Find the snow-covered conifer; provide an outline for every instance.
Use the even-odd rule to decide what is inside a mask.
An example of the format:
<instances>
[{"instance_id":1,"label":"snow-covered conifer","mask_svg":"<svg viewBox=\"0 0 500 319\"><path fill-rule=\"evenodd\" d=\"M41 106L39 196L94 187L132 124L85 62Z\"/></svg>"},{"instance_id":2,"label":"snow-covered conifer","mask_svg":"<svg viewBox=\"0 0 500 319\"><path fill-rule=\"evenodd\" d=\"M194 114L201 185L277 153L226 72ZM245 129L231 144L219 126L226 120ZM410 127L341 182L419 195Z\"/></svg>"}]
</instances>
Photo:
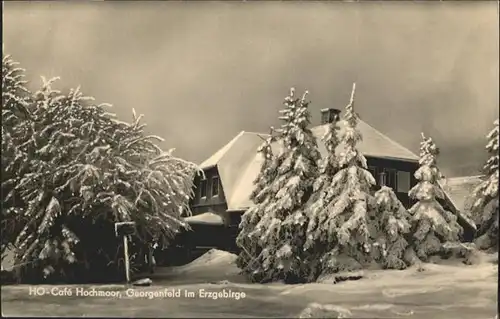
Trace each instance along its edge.
<instances>
[{"instance_id":1,"label":"snow-covered conifer","mask_svg":"<svg viewBox=\"0 0 500 319\"><path fill-rule=\"evenodd\" d=\"M301 98L297 98L293 88L285 101L285 107L281 112L282 127L278 130L282 150L274 159L277 169L277 174L271 187L272 198L268 204L261 219L256 226L252 236L259 238L259 245L263 248L261 253L256 258L261 274L256 274L260 281L273 280L279 280L294 281L303 279L308 270L309 265L305 262L303 246L305 238L306 217L304 213L304 205L312 191L312 187L318 173L318 162L320 158L316 140L309 128L310 122L309 103L306 99L307 91Z\"/></svg>"},{"instance_id":2,"label":"snow-covered conifer","mask_svg":"<svg viewBox=\"0 0 500 319\"><path fill-rule=\"evenodd\" d=\"M115 237L112 223L124 221L136 222L137 233L132 238L134 243L148 243L154 241L163 246L167 245L181 227L187 227L180 217L182 211L189 210L188 203L192 190L192 179L197 170L196 165L172 156L172 151L164 152L155 144L162 138L144 135L144 125L140 123L141 117L134 114L132 124L119 121L104 109L106 105L92 103L93 99L83 96L78 87L65 94L52 89L53 80L44 80L44 86L32 96L34 105L30 108L30 117L19 124L20 135L17 147L29 155L24 164L28 173L14 178L14 188L6 197L20 194L25 205L12 220L20 226L13 242L16 249L16 263L30 265L24 270L42 270L46 274L64 272L64 265L75 263L90 265L89 273L99 273L104 276L106 267L114 268L110 273L117 274L118 261L117 248L120 243Z\"/></svg>"},{"instance_id":3,"label":"snow-covered conifer","mask_svg":"<svg viewBox=\"0 0 500 319\"><path fill-rule=\"evenodd\" d=\"M459 241L459 237L463 231L462 227L457 223L457 216L443 208L437 199L444 199L444 192L438 182L443 178L437 166L437 162L436 158L439 154L439 150L431 138L426 138L422 132L422 141L420 144L420 157L419 162L420 166L414 175L418 182L409 192L410 197L417 202L408 210L412 217L412 243L413 249L419 259L425 261L432 256L441 253L443 248L443 244L455 243ZM409 262L414 262L415 256L407 255L405 259Z\"/></svg>"},{"instance_id":4,"label":"snow-covered conifer","mask_svg":"<svg viewBox=\"0 0 500 319\"><path fill-rule=\"evenodd\" d=\"M262 158L262 165L258 176L254 181L254 189L251 194L250 198L255 204L243 214L241 223L239 224L240 232L236 240L237 245L242 249L236 261L237 265L244 273L255 281L259 281L259 278L254 278L254 274L259 274L262 272L257 269L261 266L257 259L263 249L259 244L259 239L254 231L256 226L263 216L270 201L274 199L274 194L271 188L272 183L276 177L277 173L277 169L272 150L272 146L276 139L272 126L270 134L265 140L263 144L259 147L258 152Z\"/></svg>"},{"instance_id":5,"label":"snow-covered conifer","mask_svg":"<svg viewBox=\"0 0 500 319\"><path fill-rule=\"evenodd\" d=\"M334 176L338 172L339 168L339 161L338 156L336 153L338 147L340 143L339 132L340 128L338 124L339 119L335 118L332 122L327 124L326 133L322 136L322 140L325 146L327 152L325 157L321 160L320 167L319 175L315 182L314 187L314 192L320 196L324 196L325 192L327 191Z\"/></svg>"},{"instance_id":6,"label":"snow-covered conifer","mask_svg":"<svg viewBox=\"0 0 500 319\"><path fill-rule=\"evenodd\" d=\"M485 174L485 178L476 188L473 193L474 201L472 205L472 211L478 225L478 229L476 243L479 248L486 249L498 250L499 205L499 196L498 192L499 174L499 120L494 121L494 128L488 133L487 138L488 142L486 146L486 150L490 156L483 168Z\"/></svg>"},{"instance_id":7,"label":"snow-covered conifer","mask_svg":"<svg viewBox=\"0 0 500 319\"><path fill-rule=\"evenodd\" d=\"M30 102L30 93L26 87L26 81L24 80L25 74L25 70L17 66L20 64L13 60L10 55L3 55L2 64L2 126L13 125L11 121L18 122L20 117L22 118L28 116L28 109Z\"/></svg>"},{"instance_id":8,"label":"snow-covered conifer","mask_svg":"<svg viewBox=\"0 0 500 319\"><path fill-rule=\"evenodd\" d=\"M314 279L321 268L319 264L322 254L326 253L325 249L329 245L325 245L326 239L319 228L315 228L323 210L325 202L331 201L329 194L332 180L339 169L339 160L336 152L340 143L339 134L340 129L338 123L339 119L335 118L331 123L326 124L326 133L321 137L327 152L325 157L321 159L319 166L319 174L313 186L313 194L309 200L307 209L308 221L307 237L305 247L312 251L310 256L311 272L309 276L310 280Z\"/></svg>"},{"instance_id":9,"label":"snow-covered conifer","mask_svg":"<svg viewBox=\"0 0 500 319\"><path fill-rule=\"evenodd\" d=\"M402 269L406 268L407 264L404 258L409 246L406 237L410 230L411 226L411 216L397 197L391 187L382 186L375 194L376 209L371 212L369 228L373 243L372 254L375 260L385 268L396 269Z\"/></svg>"},{"instance_id":10,"label":"snow-covered conifer","mask_svg":"<svg viewBox=\"0 0 500 319\"><path fill-rule=\"evenodd\" d=\"M30 93L26 87L26 82L24 79L24 69L18 67L18 63L13 60L9 55L3 55L2 66L2 172L1 177L2 211L2 220L1 224L2 236L2 253L12 241L13 237L20 226L17 218L19 210L23 207L24 203L18 193L14 191L15 184L26 171L25 169L28 155L23 149L19 147L20 143L26 134L23 130L23 126L29 118ZM10 192L11 196L7 197Z\"/></svg>"},{"instance_id":11,"label":"snow-covered conifer","mask_svg":"<svg viewBox=\"0 0 500 319\"><path fill-rule=\"evenodd\" d=\"M358 268L366 261L370 252L370 239L367 219L372 203L371 187L376 183L368 169L366 159L358 149L357 144L363 139L357 127L359 116L354 110L354 101L355 85L354 83L350 101L345 110L343 122L344 129L341 135L341 142L343 149L338 158L339 171L332 178L330 184L326 186L327 191L324 196L312 204L308 211L310 215L307 233L307 249L312 249L316 246L325 246L321 250L326 251L320 253L320 269L317 273L335 272L340 270Z\"/></svg>"}]
</instances>

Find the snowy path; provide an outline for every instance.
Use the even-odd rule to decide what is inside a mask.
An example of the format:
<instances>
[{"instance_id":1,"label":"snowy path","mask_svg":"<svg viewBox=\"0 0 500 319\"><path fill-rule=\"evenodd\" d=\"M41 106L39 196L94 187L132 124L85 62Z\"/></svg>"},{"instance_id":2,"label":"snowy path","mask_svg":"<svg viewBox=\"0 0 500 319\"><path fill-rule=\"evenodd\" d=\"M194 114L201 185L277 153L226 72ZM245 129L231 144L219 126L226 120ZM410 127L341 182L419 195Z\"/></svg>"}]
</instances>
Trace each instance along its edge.
<instances>
[{"instance_id":1,"label":"snowy path","mask_svg":"<svg viewBox=\"0 0 500 319\"><path fill-rule=\"evenodd\" d=\"M355 318L434 318L493 319L496 311L497 297L497 265L485 264L474 266L459 266L427 265L424 273L415 270L372 272L367 274L368 278L334 285L328 284L315 284L288 286L279 284L265 285L238 283L236 270L231 263L221 259L210 265L201 263L174 270L162 270L154 279L155 286L144 288L135 288L135 291L157 292L166 288L173 288L198 293L199 289L210 291L222 291L245 292L246 297L240 300L228 299L213 300L196 297L164 298L127 298L124 286L93 286L100 290L120 290L123 298L56 296L49 294L42 296L30 296L28 286L2 286L2 311L4 315L11 316L27 315L34 316L97 316L158 317L237 317L241 318L262 317L295 317L311 302L341 306L349 309ZM228 279L232 283L222 284L211 284L205 283ZM61 291L62 286L37 286L48 288L55 287Z\"/></svg>"}]
</instances>

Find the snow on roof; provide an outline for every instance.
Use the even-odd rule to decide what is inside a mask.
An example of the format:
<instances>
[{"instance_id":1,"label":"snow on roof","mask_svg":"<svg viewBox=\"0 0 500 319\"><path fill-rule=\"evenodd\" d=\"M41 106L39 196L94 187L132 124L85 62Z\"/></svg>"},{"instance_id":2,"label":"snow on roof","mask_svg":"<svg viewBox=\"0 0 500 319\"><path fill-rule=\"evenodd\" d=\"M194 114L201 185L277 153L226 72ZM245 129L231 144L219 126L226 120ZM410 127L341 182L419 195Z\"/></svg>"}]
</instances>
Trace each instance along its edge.
<instances>
[{"instance_id":1,"label":"snow on roof","mask_svg":"<svg viewBox=\"0 0 500 319\"><path fill-rule=\"evenodd\" d=\"M261 166L256 168L254 162L258 147L264 142L260 136L265 136L260 134L247 132L243 132L232 146L220 160L217 165L221 182L224 192L229 210L236 210L245 209L249 207L246 203L248 203L250 194L253 188L253 181L257 176ZM248 183L246 179L250 179L250 189L240 183ZM249 174L244 174L250 167L255 168L251 170Z\"/></svg>"},{"instance_id":2,"label":"snow on roof","mask_svg":"<svg viewBox=\"0 0 500 319\"><path fill-rule=\"evenodd\" d=\"M250 196L254 187L253 183L259 173L263 161L261 157L257 152L257 148L263 143L262 138L266 138L269 134L263 134L242 131L223 147L200 165L202 169L217 166L226 199L228 210L245 210L253 205ZM363 141L358 145L361 152L366 156L412 161L418 161L418 156L364 122L360 120L358 124L358 128L363 136ZM323 156L327 153L324 144L321 139L326 131L328 124L312 127L312 132L318 140L318 147L320 152ZM277 154L281 146L277 142L273 146L273 151ZM345 121L340 121L339 125L342 133ZM342 146L338 148L341 150Z\"/></svg>"},{"instance_id":3,"label":"snow on roof","mask_svg":"<svg viewBox=\"0 0 500 319\"><path fill-rule=\"evenodd\" d=\"M224 221L222 217L219 215L214 213L209 212L205 213L204 213L184 218L185 219L183 220L189 224L201 224L220 225L224 225Z\"/></svg>"},{"instance_id":4,"label":"snow on roof","mask_svg":"<svg viewBox=\"0 0 500 319\"><path fill-rule=\"evenodd\" d=\"M418 156L406 148L391 139L362 120L359 120L357 127L361 134L363 139L358 145L359 150L366 156L411 161L417 162L419 158ZM329 124L312 127L312 132L317 138L321 139L326 132ZM326 153L325 144L318 139L318 145L320 153L324 156ZM345 127L345 121L339 121L339 128L340 126L339 134L342 134ZM340 145L337 151L341 151L344 145Z\"/></svg>"},{"instance_id":5,"label":"snow on roof","mask_svg":"<svg viewBox=\"0 0 500 319\"><path fill-rule=\"evenodd\" d=\"M228 143L220 149L210 157L200 164L200 168L202 169L212 167L216 165L224 156L232 146L232 145L246 132L242 131L237 135Z\"/></svg>"},{"instance_id":6,"label":"snow on roof","mask_svg":"<svg viewBox=\"0 0 500 319\"><path fill-rule=\"evenodd\" d=\"M476 176L465 176L461 177L449 178L445 179L444 183L441 183L444 191L457 210L462 212L467 211L470 203L472 192L476 186L480 184L482 180L483 175L478 175Z\"/></svg>"},{"instance_id":7,"label":"snow on roof","mask_svg":"<svg viewBox=\"0 0 500 319\"><path fill-rule=\"evenodd\" d=\"M259 173L262 163L262 158L257 152L258 147L263 143L262 138L266 138L269 134L262 134L242 131L227 144L200 165L202 169L217 166L228 207L228 210L245 210L253 205L250 199L250 195L254 187L253 183ZM364 122L360 120L358 124L358 128L363 136L363 141L358 145L361 152L366 156L412 161L418 161L418 156L394 141ZM327 153L323 143L320 139L324 136L328 124L311 128L318 141L319 152L324 156ZM276 154L280 150L280 145L276 143L273 146L273 150ZM344 126L343 121L340 122L341 132Z\"/></svg>"}]
</instances>

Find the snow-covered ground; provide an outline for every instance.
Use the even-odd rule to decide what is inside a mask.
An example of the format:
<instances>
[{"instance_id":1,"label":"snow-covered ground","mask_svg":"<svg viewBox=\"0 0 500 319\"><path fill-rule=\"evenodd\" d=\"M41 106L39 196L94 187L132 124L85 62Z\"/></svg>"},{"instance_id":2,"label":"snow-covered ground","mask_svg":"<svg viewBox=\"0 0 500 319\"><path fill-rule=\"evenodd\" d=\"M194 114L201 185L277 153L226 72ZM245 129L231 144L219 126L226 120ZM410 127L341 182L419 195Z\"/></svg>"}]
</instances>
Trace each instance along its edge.
<instances>
[{"instance_id":1,"label":"snow-covered ground","mask_svg":"<svg viewBox=\"0 0 500 319\"><path fill-rule=\"evenodd\" d=\"M36 296L29 286L2 286L2 314L9 316L116 316L139 317L237 317L241 318L262 317L295 317L311 315L317 316L319 307L324 318L333 313L340 312L355 318L449 318L494 319L497 309L497 265L486 260L476 265L468 266L457 264L438 265L432 264L425 265L423 269L414 268L402 271L375 271L365 272L361 280L341 282L337 284L325 283L298 285L269 284L265 285L247 283L239 274L234 264L235 256L222 251L211 251L188 265L174 268L160 269L152 277L154 286L129 288L122 285L94 286L77 286L87 293L98 291L109 294L115 292L115 297L97 296L78 296L76 286L35 286L46 290L46 294ZM180 293L180 296L165 296L165 288L170 292ZM219 292L218 299L213 299L214 294ZM308 307L313 311L304 311Z\"/></svg>"}]
</instances>

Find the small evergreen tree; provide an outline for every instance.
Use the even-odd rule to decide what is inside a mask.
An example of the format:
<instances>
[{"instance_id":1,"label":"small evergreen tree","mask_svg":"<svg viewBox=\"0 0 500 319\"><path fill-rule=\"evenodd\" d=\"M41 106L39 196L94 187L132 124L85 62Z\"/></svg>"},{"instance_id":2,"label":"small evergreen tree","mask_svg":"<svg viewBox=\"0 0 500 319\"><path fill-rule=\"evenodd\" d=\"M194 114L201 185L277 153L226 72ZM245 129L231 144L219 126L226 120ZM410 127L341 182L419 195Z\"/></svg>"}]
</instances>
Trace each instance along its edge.
<instances>
[{"instance_id":1,"label":"small evergreen tree","mask_svg":"<svg viewBox=\"0 0 500 319\"><path fill-rule=\"evenodd\" d=\"M341 136L341 143L344 147L338 158L339 171L332 178L330 184L326 187L327 191L321 200L313 203L309 212L311 213L308 229L316 231L308 234L309 243L319 241L325 245L326 254L321 256L319 273L325 274L342 270L352 270L360 268L368 258L371 246L367 220L372 201L371 188L376 182L367 168L366 159L356 146L363 139L357 127L359 117L354 110L354 102L355 84L353 88L350 101L346 108L344 115L344 130Z\"/></svg>"},{"instance_id":2,"label":"small evergreen tree","mask_svg":"<svg viewBox=\"0 0 500 319\"><path fill-rule=\"evenodd\" d=\"M409 197L417 201L408 211L412 216L412 246L417 256L407 255L406 260L409 262L415 262L415 256L423 261L427 261L429 257L443 252L443 245L457 243L463 230L457 221L457 217L452 213L444 209L437 199L444 199L444 193L438 181L442 179L442 175L437 166L436 158L439 154L439 150L431 138L426 138L422 132L422 141L420 144L420 157L419 161L420 167L415 173L415 177L419 182L409 192Z\"/></svg>"},{"instance_id":3,"label":"small evergreen tree","mask_svg":"<svg viewBox=\"0 0 500 319\"><path fill-rule=\"evenodd\" d=\"M254 231L257 225L265 213L267 207L275 195L271 188L272 183L276 177L277 173L272 148L273 143L275 142L274 130L271 126L271 131L269 136L259 148L258 153L262 156L263 162L258 176L254 181L255 188L249 197L253 201L254 205L243 214L241 222L239 226L240 230L236 242L241 251L236 261L237 266L250 278L254 281L258 281L261 279L254 276L262 273L262 269L258 269L261 266L257 259L262 252L262 248L259 244L259 239Z\"/></svg>"},{"instance_id":4,"label":"small evergreen tree","mask_svg":"<svg viewBox=\"0 0 500 319\"><path fill-rule=\"evenodd\" d=\"M498 151L499 139L499 120L494 121L494 127L487 136L488 141L486 149L490 156L483 168L486 178L476 188L473 193L474 201L472 207L472 211L479 226L476 235L477 237L475 241L478 247L484 249L489 249L498 251L499 203L498 185L499 181L499 155Z\"/></svg>"},{"instance_id":5,"label":"small evergreen tree","mask_svg":"<svg viewBox=\"0 0 500 319\"><path fill-rule=\"evenodd\" d=\"M375 194L376 209L372 211L370 225L370 233L374 242L372 252L375 260L385 268L392 269L403 269L408 267L404 257L410 247L406 237L410 230L411 224L410 225L411 217L392 189L383 185Z\"/></svg>"},{"instance_id":6,"label":"small evergreen tree","mask_svg":"<svg viewBox=\"0 0 500 319\"><path fill-rule=\"evenodd\" d=\"M317 165L320 158L316 140L309 128L310 116L308 109L309 102L305 100L307 92L300 99L295 97L294 89L291 89L291 93L285 100L285 107L281 112L280 118L284 123L278 131L283 150L274 158L277 174L271 187L272 198L267 205L262 218L256 226L252 235L259 239L259 244L263 249L257 260L261 274L256 274L262 281L277 280L284 280L288 282L303 280L308 272L308 266L305 260L303 248L305 237L306 218L303 208L312 191L312 187L318 173Z\"/></svg>"}]
</instances>

